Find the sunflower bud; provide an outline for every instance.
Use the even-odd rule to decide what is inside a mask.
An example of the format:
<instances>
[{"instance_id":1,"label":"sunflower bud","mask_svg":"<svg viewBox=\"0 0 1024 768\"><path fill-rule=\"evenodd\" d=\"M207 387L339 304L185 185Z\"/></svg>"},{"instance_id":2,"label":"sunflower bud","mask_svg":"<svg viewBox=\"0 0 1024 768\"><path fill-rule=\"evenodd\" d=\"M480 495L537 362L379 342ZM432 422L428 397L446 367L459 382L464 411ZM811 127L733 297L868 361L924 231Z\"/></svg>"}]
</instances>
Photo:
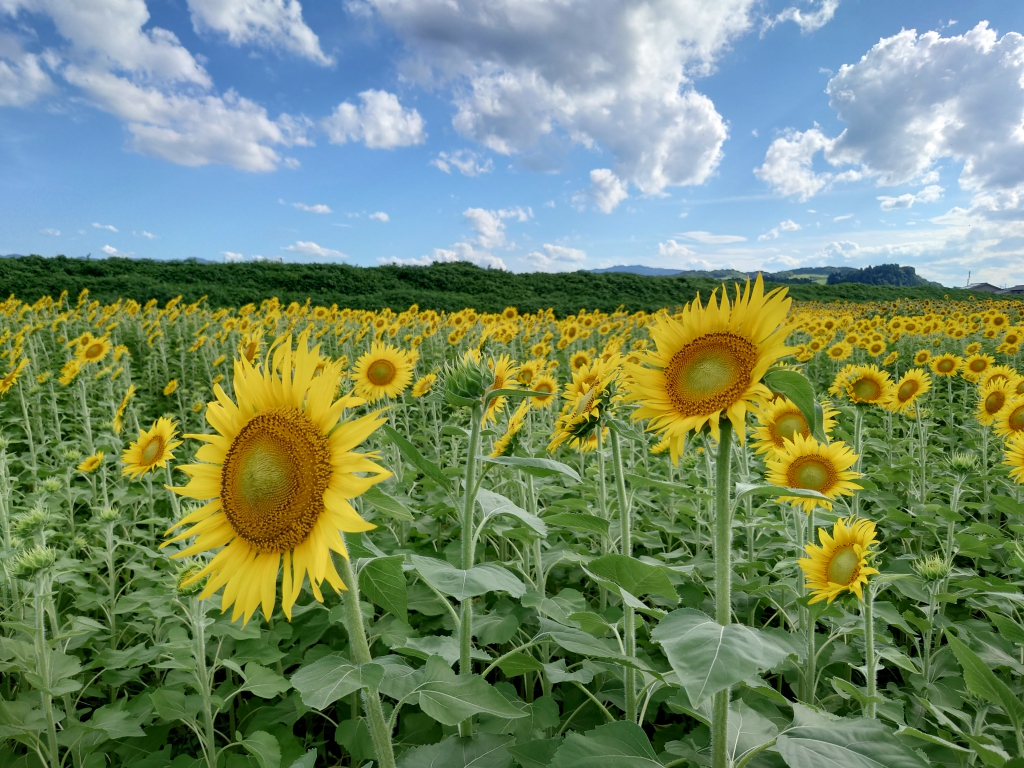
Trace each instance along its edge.
<instances>
[{"instance_id":1,"label":"sunflower bud","mask_svg":"<svg viewBox=\"0 0 1024 768\"><path fill-rule=\"evenodd\" d=\"M493 373L483 364L470 359L466 359L456 365L447 367L444 377L444 388L446 401L453 405L465 405L467 400L478 401L482 399L493 380Z\"/></svg>"},{"instance_id":2,"label":"sunflower bud","mask_svg":"<svg viewBox=\"0 0 1024 768\"><path fill-rule=\"evenodd\" d=\"M71 447L60 448L61 457L68 463L75 463L80 459L82 454L77 448Z\"/></svg>"},{"instance_id":3,"label":"sunflower bud","mask_svg":"<svg viewBox=\"0 0 1024 768\"><path fill-rule=\"evenodd\" d=\"M99 512L98 516L99 522L106 524L116 522L120 517L120 513L119 509L112 507L106 507Z\"/></svg>"},{"instance_id":4,"label":"sunflower bud","mask_svg":"<svg viewBox=\"0 0 1024 768\"><path fill-rule=\"evenodd\" d=\"M918 558L913 564L914 569L925 581L938 582L945 578L950 572L950 565L942 556L933 554L925 557Z\"/></svg>"},{"instance_id":5,"label":"sunflower bud","mask_svg":"<svg viewBox=\"0 0 1024 768\"><path fill-rule=\"evenodd\" d=\"M43 490L51 494L59 492L63 486L61 479L57 477L50 477L43 480L42 485Z\"/></svg>"},{"instance_id":6,"label":"sunflower bud","mask_svg":"<svg viewBox=\"0 0 1024 768\"><path fill-rule=\"evenodd\" d=\"M16 520L14 528L16 533L23 536L30 536L44 527L50 516L48 510L40 504L37 503L33 508L28 511L25 515Z\"/></svg>"},{"instance_id":7,"label":"sunflower bud","mask_svg":"<svg viewBox=\"0 0 1024 768\"><path fill-rule=\"evenodd\" d=\"M52 548L38 545L19 554L15 561L15 570L18 576L27 580L40 575L52 566L56 562L57 552Z\"/></svg>"},{"instance_id":8,"label":"sunflower bud","mask_svg":"<svg viewBox=\"0 0 1024 768\"><path fill-rule=\"evenodd\" d=\"M954 450L948 461L950 468L955 472L962 474L971 474L977 470L980 464L977 454L969 451L962 451Z\"/></svg>"},{"instance_id":9,"label":"sunflower bud","mask_svg":"<svg viewBox=\"0 0 1024 768\"><path fill-rule=\"evenodd\" d=\"M179 595L185 597L191 597L197 595L203 590L206 581L205 577L196 579L194 578L202 571L202 566L198 565L185 566L176 574L175 581L175 588Z\"/></svg>"}]
</instances>

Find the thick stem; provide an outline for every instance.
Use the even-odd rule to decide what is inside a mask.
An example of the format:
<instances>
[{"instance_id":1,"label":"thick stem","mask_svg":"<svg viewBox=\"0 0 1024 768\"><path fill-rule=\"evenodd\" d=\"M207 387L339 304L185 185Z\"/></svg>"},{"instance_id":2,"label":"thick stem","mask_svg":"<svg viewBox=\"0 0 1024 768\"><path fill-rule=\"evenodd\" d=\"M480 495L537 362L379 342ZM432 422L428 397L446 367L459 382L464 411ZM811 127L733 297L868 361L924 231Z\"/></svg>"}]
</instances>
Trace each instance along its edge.
<instances>
[{"instance_id":1,"label":"thick stem","mask_svg":"<svg viewBox=\"0 0 1024 768\"><path fill-rule=\"evenodd\" d=\"M49 671L50 651L46 636L44 617L45 610L43 605L46 595L50 590L45 576L38 576L34 595L35 603L37 671L44 683L48 684L50 676ZM46 717L47 727L48 755L51 768L60 768L61 764L57 739L56 724L53 707L52 696L45 691L40 691L41 704Z\"/></svg>"},{"instance_id":2,"label":"thick stem","mask_svg":"<svg viewBox=\"0 0 1024 768\"><path fill-rule=\"evenodd\" d=\"M203 749L209 768L216 768L217 746L211 697L212 693L211 679L207 665L207 657L205 637L206 627L206 603L192 596L189 600L189 612L192 622L193 650L196 667L195 673L202 701L203 721Z\"/></svg>"},{"instance_id":3,"label":"thick stem","mask_svg":"<svg viewBox=\"0 0 1024 768\"><path fill-rule=\"evenodd\" d=\"M715 480L715 544L714 548L716 619L721 626L728 626L731 621L731 550L732 536L731 527L730 474L732 438L732 424L727 418L720 421L720 440L717 450ZM728 721L730 697L730 689L728 688L714 695L712 719L712 768L728 768Z\"/></svg>"},{"instance_id":4,"label":"thick stem","mask_svg":"<svg viewBox=\"0 0 1024 768\"><path fill-rule=\"evenodd\" d=\"M805 685L804 700L808 705L814 706L816 684L816 647L815 628L816 622L813 615L813 607L808 606L805 610L805 623L807 647L807 656L804 673L804 681ZM813 545L815 541L814 518L813 507L808 514L808 542Z\"/></svg>"},{"instance_id":5,"label":"thick stem","mask_svg":"<svg viewBox=\"0 0 1024 768\"><path fill-rule=\"evenodd\" d=\"M873 587L869 584L864 586L864 599L862 605L862 610L864 621L865 643L865 669L867 685L867 693L868 701L865 706L864 711L865 716L869 718L876 718L876 705L875 701L877 682L876 669L876 660L874 642L873 607Z\"/></svg>"},{"instance_id":6,"label":"thick stem","mask_svg":"<svg viewBox=\"0 0 1024 768\"><path fill-rule=\"evenodd\" d=\"M863 410L864 406L859 405L855 405L854 426L854 450L857 456L857 461L855 466L858 473L862 472L863 456ZM852 501L852 510L855 516L859 514L860 508L860 501L859 492L855 490Z\"/></svg>"},{"instance_id":7,"label":"thick stem","mask_svg":"<svg viewBox=\"0 0 1024 768\"><path fill-rule=\"evenodd\" d=\"M475 502L480 446L481 419L480 406L474 406L471 412L471 427L464 483L464 505L461 526L461 548L462 568L467 570L473 566L475 558ZM472 675L472 598L466 598L460 605L460 675ZM468 718L460 724L460 735L467 737L472 736L472 719Z\"/></svg>"},{"instance_id":8,"label":"thick stem","mask_svg":"<svg viewBox=\"0 0 1024 768\"><path fill-rule=\"evenodd\" d=\"M367 639L360 604L358 581L347 557L339 557L334 559L339 567L339 574L347 589L342 595L352 658L357 664L365 664L373 662ZM367 688L362 693L363 707L375 753L380 768L395 768L396 764L393 748L390 729L384 716L379 694L377 688Z\"/></svg>"},{"instance_id":9,"label":"thick stem","mask_svg":"<svg viewBox=\"0 0 1024 768\"><path fill-rule=\"evenodd\" d=\"M631 523L628 499L626 490L619 434L613 428L610 432L612 455L620 523L620 553L628 557L632 557ZM624 667L624 692L626 719L630 722L636 722L637 714L636 673L631 667ZM635 611L631 606L623 605L624 635L624 654L635 659L636 646Z\"/></svg>"},{"instance_id":10,"label":"thick stem","mask_svg":"<svg viewBox=\"0 0 1024 768\"><path fill-rule=\"evenodd\" d=\"M926 475L927 453L927 437L921 413L921 404L919 400L915 405L915 414L918 430L920 456L919 454L920 474L920 500L923 504L926 500Z\"/></svg>"},{"instance_id":11,"label":"thick stem","mask_svg":"<svg viewBox=\"0 0 1024 768\"><path fill-rule=\"evenodd\" d=\"M20 402L23 415L23 424L32 459L33 469L38 470L39 466L27 406L24 396L23 387L18 388Z\"/></svg>"}]
</instances>

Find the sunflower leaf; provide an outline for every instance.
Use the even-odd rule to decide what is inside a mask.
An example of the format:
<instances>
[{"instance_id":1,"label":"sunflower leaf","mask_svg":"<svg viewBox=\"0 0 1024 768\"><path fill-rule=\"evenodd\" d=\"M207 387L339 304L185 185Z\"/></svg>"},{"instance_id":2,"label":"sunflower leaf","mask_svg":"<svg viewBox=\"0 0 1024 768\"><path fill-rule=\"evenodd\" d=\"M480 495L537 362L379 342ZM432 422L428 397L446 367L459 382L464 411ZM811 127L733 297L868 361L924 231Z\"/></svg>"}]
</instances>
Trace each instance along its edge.
<instances>
[{"instance_id":1,"label":"sunflower leaf","mask_svg":"<svg viewBox=\"0 0 1024 768\"><path fill-rule=\"evenodd\" d=\"M398 500L386 494L375 486L372 486L363 493L362 498L377 510L396 519L404 521L413 521L415 518L414 513Z\"/></svg>"},{"instance_id":2,"label":"sunflower leaf","mask_svg":"<svg viewBox=\"0 0 1024 768\"><path fill-rule=\"evenodd\" d=\"M738 505L743 499L749 496L792 497L832 501L822 493L810 489L790 488L768 484L756 484L736 483L734 503Z\"/></svg>"},{"instance_id":3,"label":"sunflower leaf","mask_svg":"<svg viewBox=\"0 0 1024 768\"><path fill-rule=\"evenodd\" d=\"M582 734L570 733L559 747L550 763L551 768L587 768L598 764L604 768L662 768L663 763L659 760L644 730L632 722L619 721L604 724Z\"/></svg>"},{"instance_id":4,"label":"sunflower leaf","mask_svg":"<svg viewBox=\"0 0 1024 768\"><path fill-rule=\"evenodd\" d=\"M419 686L419 705L423 712L443 725L454 726L466 719L478 714L489 714L509 719L524 718L527 714L512 704L496 689L478 675L456 675L445 660L437 656L431 656L424 667L424 677Z\"/></svg>"},{"instance_id":5,"label":"sunflower leaf","mask_svg":"<svg viewBox=\"0 0 1024 768\"><path fill-rule=\"evenodd\" d=\"M927 768L928 764L913 750L898 741L890 729L877 720L869 719L835 720L820 724L803 725L789 728L778 736L776 748L790 768L820 768L825 765L841 768Z\"/></svg>"},{"instance_id":6,"label":"sunflower leaf","mask_svg":"<svg viewBox=\"0 0 1024 768\"><path fill-rule=\"evenodd\" d=\"M504 591L517 598L525 594L526 588L522 581L507 570L495 564L490 563L478 565L466 570L457 568L440 559L411 555L412 561L421 577L439 592L453 597L460 601L492 591Z\"/></svg>"},{"instance_id":7,"label":"sunflower leaf","mask_svg":"<svg viewBox=\"0 0 1024 768\"><path fill-rule=\"evenodd\" d=\"M783 395L799 409L810 427L811 435L820 442L826 442L823 425L823 413L821 408L815 401L813 388L805 376L795 371L782 369L774 369L765 374L763 382L772 392Z\"/></svg>"},{"instance_id":8,"label":"sunflower leaf","mask_svg":"<svg viewBox=\"0 0 1024 768\"><path fill-rule=\"evenodd\" d=\"M591 561L586 566L592 573L617 585L632 595L657 595L677 602L678 596L664 569L627 556L612 553Z\"/></svg>"},{"instance_id":9,"label":"sunflower leaf","mask_svg":"<svg viewBox=\"0 0 1024 768\"><path fill-rule=\"evenodd\" d=\"M321 658L300 668L291 678L291 683L299 693L303 703L315 709L322 710L335 701L364 688L377 688L384 678L385 670L383 666L371 663L360 665L354 665L342 655L335 653Z\"/></svg>"},{"instance_id":10,"label":"sunflower leaf","mask_svg":"<svg viewBox=\"0 0 1024 768\"><path fill-rule=\"evenodd\" d=\"M407 585L403 569L404 556L398 556L380 557L372 559L361 568L359 574L359 585L363 595L372 602L408 624L408 602Z\"/></svg>"},{"instance_id":11,"label":"sunflower leaf","mask_svg":"<svg viewBox=\"0 0 1024 768\"><path fill-rule=\"evenodd\" d=\"M507 498L501 495L485 489L479 489L477 493L477 500L483 511L483 517L481 521L481 525L490 519L502 515L508 515L516 518L541 536L546 536L548 531L546 524L537 516L524 510Z\"/></svg>"},{"instance_id":12,"label":"sunflower leaf","mask_svg":"<svg viewBox=\"0 0 1024 768\"><path fill-rule=\"evenodd\" d=\"M400 768L435 768L440 765L449 768L510 768L514 764L508 748L516 741L512 735L482 733L473 738L450 736L437 743L414 748L405 753L399 761Z\"/></svg>"},{"instance_id":13,"label":"sunflower leaf","mask_svg":"<svg viewBox=\"0 0 1024 768\"><path fill-rule=\"evenodd\" d=\"M947 632L947 639L964 673L964 679L971 692L980 698L1001 707L1010 719L1016 729L1020 730L1024 725L1024 706L1006 683L999 679L984 661L964 643Z\"/></svg>"},{"instance_id":14,"label":"sunflower leaf","mask_svg":"<svg viewBox=\"0 0 1024 768\"><path fill-rule=\"evenodd\" d=\"M275 737L265 731L259 730L252 733L242 741L243 748L254 757L261 768L279 768L281 761L281 749L279 743Z\"/></svg>"},{"instance_id":15,"label":"sunflower leaf","mask_svg":"<svg viewBox=\"0 0 1024 768\"><path fill-rule=\"evenodd\" d=\"M571 467L563 463L551 459L527 457L509 456L507 457L481 457L481 460L487 463L513 467L533 476L538 477L546 477L560 474L578 483L581 479L578 473Z\"/></svg>"},{"instance_id":16,"label":"sunflower leaf","mask_svg":"<svg viewBox=\"0 0 1024 768\"><path fill-rule=\"evenodd\" d=\"M403 456L420 470L423 474L428 476L449 492L453 486L452 482L436 464L426 459L412 443L390 426L385 424L381 428L391 441L398 446Z\"/></svg>"}]
</instances>

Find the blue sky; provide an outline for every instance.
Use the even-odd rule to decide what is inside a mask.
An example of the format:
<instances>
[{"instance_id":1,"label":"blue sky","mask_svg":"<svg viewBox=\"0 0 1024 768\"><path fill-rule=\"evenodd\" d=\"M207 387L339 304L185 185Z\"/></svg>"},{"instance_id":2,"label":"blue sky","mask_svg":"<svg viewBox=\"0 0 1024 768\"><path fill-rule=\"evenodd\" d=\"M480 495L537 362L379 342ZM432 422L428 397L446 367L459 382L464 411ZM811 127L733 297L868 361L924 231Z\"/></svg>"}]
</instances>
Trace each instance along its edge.
<instances>
[{"instance_id":1,"label":"blue sky","mask_svg":"<svg viewBox=\"0 0 1024 768\"><path fill-rule=\"evenodd\" d=\"M162 259L341 261L359 265L461 260L508 269L562 271L633 263L680 269L733 267L744 270L899 262L946 284L1024 282L1024 6L1014 2L890 2L854 0L306 0L0 0L0 253L123 255Z\"/></svg>"}]
</instances>

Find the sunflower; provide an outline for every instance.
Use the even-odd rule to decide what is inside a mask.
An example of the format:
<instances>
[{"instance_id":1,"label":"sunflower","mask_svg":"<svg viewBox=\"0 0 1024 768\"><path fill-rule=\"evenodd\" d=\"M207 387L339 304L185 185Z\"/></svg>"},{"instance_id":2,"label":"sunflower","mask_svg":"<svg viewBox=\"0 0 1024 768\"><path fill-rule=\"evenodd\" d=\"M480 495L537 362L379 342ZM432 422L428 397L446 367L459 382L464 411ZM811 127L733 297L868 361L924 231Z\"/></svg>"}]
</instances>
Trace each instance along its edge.
<instances>
[{"instance_id":1,"label":"sunflower","mask_svg":"<svg viewBox=\"0 0 1024 768\"><path fill-rule=\"evenodd\" d=\"M914 364L920 366L925 365L929 360L931 356L931 352L926 349L921 349L915 354L914 359Z\"/></svg>"},{"instance_id":2,"label":"sunflower","mask_svg":"<svg viewBox=\"0 0 1024 768\"><path fill-rule=\"evenodd\" d=\"M1017 370L1007 365L993 365L986 370L981 376L978 381L979 387L983 387L994 381L1002 381L1015 388L1018 381L1021 377Z\"/></svg>"},{"instance_id":3,"label":"sunflower","mask_svg":"<svg viewBox=\"0 0 1024 768\"><path fill-rule=\"evenodd\" d=\"M534 359L521 364L517 376L518 381L525 387L529 388L533 381L537 376L539 372L543 370L544 365L544 361Z\"/></svg>"},{"instance_id":4,"label":"sunflower","mask_svg":"<svg viewBox=\"0 0 1024 768\"><path fill-rule=\"evenodd\" d=\"M888 398L883 403L883 407L891 411L899 413L907 412L914 404L919 396L923 395L931 389L931 377L924 369L913 368L906 371L896 384L890 387Z\"/></svg>"},{"instance_id":5,"label":"sunflower","mask_svg":"<svg viewBox=\"0 0 1024 768\"><path fill-rule=\"evenodd\" d=\"M313 596L322 603L320 584L325 580L337 590L346 589L334 566L330 551L349 556L341 532L361 532L376 527L358 515L348 502L391 474L370 460L378 457L351 451L384 422L378 411L339 424L345 409L363 405L364 399L349 394L332 403L340 371L333 360L321 376L312 375L320 359L319 348L308 349L308 333L302 334L293 352L291 336L282 338L269 349L264 360L254 364L242 357L234 362L234 403L219 385L215 389L216 401L209 403L205 417L219 434L188 435L207 442L195 455L202 462L181 467L192 478L186 486L172 489L180 495L208 502L176 523L167 533L186 524L192 526L161 546L197 535L196 542L173 557L185 557L223 547L189 582L209 576L201 597L208 597L223 587L222 607L234 606L232 621L243 615L246 623L259 606L269 619L276 600L278 573L282 564L281 604L288 619L308 572Z\"/></svg>"},{"instance_id":6,"label":"sunflower","mask_svg":"<svg viewBox=\"0 0 1024 768\"><path fill-rule=\"evenodd\" d=\"M792 440L785 440L783 449L774 452L766 461L766 478L768 482L779 487L794 488L817 491L832 499L840 495L851 495L862 486L852 482L860 475L848 469L857 462L858 456L840 440L827 445L819 442L814 438L795 433ZM796 497L780 497L785 501L789 501L802 506L808 513L817 507L832 508L831 502L814 499L803 499Z\"/></svg>"},{"instance_id":7,"label":"sunflower","mask_svg":"<svg viewBox=\"0 0 1024 768\"><path fill-rule=\"evenodd\" d=\"M572 371L576 371L589 365L591 361L590 356L584 351L577 351L570 356L569 364Z\"/></svg>"},{"instance_id":8,"label":"sunflower","mask_svg":"<svg viewBox=\"0 0 1024 768\"><path fill-rule=\"evenodd\" d=\"M78 464L76 468L79 471L85 473L90 473L96 470L101 465L105 455L104 451L97 451L97 452L88 457Z\"/></svg>"},{"instance_id":9,"label":"sunflower","mask_svg":"<svg viewBox=\"0 0 1024 768\"><path fill-rule=\"evenodd\" d=\"M174 458L172 451L183 443L174 439L176 432L174 422L165 417L159 417L148 431L139 430L139 438L135 441L123 452L122 459L124 466L122 476L131 476L134 480L158 467L165 467L168 460Z\"/></svg>"},{"instance_id":10,"label":"sunflower","mask_svg":"<svg viewBox=\"0 0 1024 768\"><path fill-rule=\"evenodd\" d=\"M179 383L176 378L170 380L165 386L162 391L164 396L171 396L177 391Z\"/></svg>"},{"instance_id":11,"label":"sunflower","mask_svg":"<svg viewBox=\"0 0 1024 768\"><path fill-rule=\"evenodd\" d=\"M601 420L613 399L617 399L615 392L615 384L621 369L617 360L609 362L597 359L593 363L574 372L572 381L567 384L563 393L565 403L555 425L555 429L547 451L553 451L565 441L571 447L584 451L591 450L596 447L596 436L593 447L586 443L602 424Z\"/></svg>"},{"instance_id":12,"label":"sunflower","mask_svg":"<svg viewBox=\"0 0 1024 768\"><path fill-rule=\"evenodd\" d=\"M99 338L90 338L85 345L79 344L75 350L75 357L83 364L100 362L113 349L113 345L106 336Z\"/></svg>"},{"instance_id":13,"label":"sunflower","mask_svg":"<svg viewBox=\"0 0 1024 768\"><path fill-rule=\"evenodd\" d=\"M956 355L949 353L944 353L932 358L929 362L929 366L934 374L948 377L955 376L958 372L963 362L962 358Z\"/></svg>"},{"instance_id":14,"label":"sunflower","mask_svg":"<svg viewBox=\"0 0 1024 768\"><path fill-rule=\"evenodd\" d=\"M847 358L852 354L853 348L852 346L844 342L840 342L827 349L826 354L831 360L843 360Z\"/></svg>"},{"instance_id":15,"label":"sunflower","mask_svg":"<svg viewBox=\"0 0 1024 768\"><path fill-rule=\"evenodd\" d=\"M892 350L886 357L883 361L882 366L890 366L897 361L899 354L897 350Z\"/></svg>"},{"instance_id":16,"label":"sunflower","mask_svg":"<svg viewBox=\"0 0 1024 768\"><path fill-rule=\"evenodd\" d=\"M530 398L523 398L521 404L509 419L505 433L495 441L489 456L493 458L511 455L518 443L517 436L525 422L526 414L530 408Z\"/></svg>"},{"instance_id":17,"label":"sunflower","mask_svg":"<svg viewBox=\"0 0 1024 768\"><path fill-rule=\"evenodd\" d=\"M971 382L977 382L981 377L995 361L994 357L983 353L969 355L963 362L961 370L961 374L964 379Z\"/></svg>"},{"instance_id":18,"label":"sunflower","mask_svg":"<svg viewBox=\"0 0 1024 768\"><path fill-rule=\"evenodd\" d=\"M997 434L1005 438L1024 431L1024 398L1018 395L1008 399L1002 409L996 416L993 423Z\"/></svg>"},{"instance_id":19,"label":"sunflower","mask_svg":"<svg viewBox=\"0 0 1024 768\"><path fill-rule=\"evenodd\" d=\"M489 360L488 365L493 375L493 380L488 388L488 392L502 389L517 388L518 384L517 376L518 366L507 354ZM503 409L505 400L504 396L499 396L492 399L484 413L482 424L486 424L490 420L496 420L496 414Z\"/></svg>"},{"instance_id":20,"label":"sunflower","mask_svg":"<svg viewBox=\"0 0 1024 768\"><path fill-rule=\"evenodd\" d=\"M964 351L967 356L978 354L980 351L981 353L982 345L978 342L972 342L966 346Z\"/></svg>"},{"instance_id":21,"label":"sunflower","mask_svg":"<svg viewBox=\"0 0 1024 768\"><path fill-rule=\"evenodd\" d=\"M976 407L975 416L981 424L988 426L993 424L997 416L1011 398L1015 396L1014 388L1006 380L996 380L979 388L978 402Z\"/></svg>"},{"instance_id":22,"label":"sunflower","mask_svg":"<svg viewBox=\"0 0 1024 768\"><path fill-rule=\"evenodd\" d=\"M862 365L854 368L845 383L845 394L853 403L880 404L887 398L891 381L888 373L881 370L875 365Z\"/></svg>"},{"instance_id":23,"label":"sunflower","mask_svg":"<svg viewBox=\"0 0 1024 768\"><path fill-rule=\"evenodd\" d=\"M407 353L391 345L386 346L379 342L373 342L369 351L359 357L352 371L355 394L369 402L375 402L385 397L394 398L400 396L412 381L413 365Z\"/></svg>"},{"instance_id":24,"label":"sunflower","mask_svg":"<svg viewBox=\"0 0 1024 768\"><path fill-rule=\"evenodd\" d=\"M741 442L745 439L745 416L748 409L765 404L772 396L760 380L775 361L789 352L784 342L789 330L784 325L791 301L783 287L765 294L762 277L759 273L752 289L749 280L741 295L738 284L732 304L724 287L720 303L714 291L705 308L699 295L682 311L680 321L667 314L658 315L649 331L657 350L641 354L642 364L626 364L628 399L640 402L640 406L632 415L633 420L650 418L647 429L670 438L674 457L680 454L687 433L709 426L713 437L719 439L719 425L723 412L733 425Z\"/></svg>"},{"instance_id":25,"label":"sunflower","mask_svg":"<svg viewBox=\"0 0 1024 768\"><path fill-rule=\"evenodd\" d=\"M1024 434L1019 433L1011 436L1007 442L1004 452L1004 459L1003 464L1011 468L1009 474L1012 479L1019 484L1024 484Z\"/></svg>"},{"instance_id":26,"label":"sunflower","mask_svg":"<svg viewBox=\"0 0 1024 768\"><path fill-rule=\"evenodd\" d=\"M414 398L424 397L430 391L437 379L437 373L429 373L420 378L413 384L411 393Z\"/></svg>"},{"instance_id":27,"label":"sunflower","mask_svg":"<svg viewBox=\"0 0 1024 768\"><path fill-rule=\"evenodd\" d=\"M880 356L886 349L886 344L882 341L872 341L867 346L867 350L868 354L874 357Z\"/></svg>"},{"instance_id":28,"label":"sunflower","mask_svg":"<svg viewBox=\"0 0 1024 768\"><path fill-rule=\"evenodd\" d=\"M531 397L533 407L542 408L548 408L553 404L558 388L557 380L552 376L548 374L544 374L537 377L533 382L531 386L531 391L552 393L548 395L540 395Z\"/></svg>"},{"instance_id":29,"label":"sunflower","mask_svg":"<svg viewBox=\"0 0 1024 768\"><path fill-rule=\"evenodd\" d=\"M61 374L58 378L59 383L64 386L69 386L74 380L80 372L83 364L76 358L72 358L64 363L61 369Z\"/></svg>"},{"instance_id":30,"label":"sunflower","mask_svg":"<svg viewBox=\"0 0 1024 768\"><path fill-rule=\"evenodd\" d=\"M0 395L6 394L16 383L21 373L27 366L29 362L27 358L21 358L17 364L2 378L0 378Z\"/></svg>"},{"instance_id":31,"label":"sunflower","mask_svg":"<svg viewBox=\"0 0 1024 768\"><path fill-rule=\"evenodd\" d=\"M757 453L770 453L777 450L785 450L785 440L794 440L794 435L799 434L806 438L811 436L811 430L803 414L797 406L784 397L779 397L757 413L758 424L753 431L754 448ZM823 427L826 434L830 433L835 423L835 417L839 412L823 403Z\"/></svg>"},{"instance_id":32,"label":"sunflower","mask_svg":"<svg viewBox=\"0 0 1024 768\"><path fill-rule=\"evenodd\" d=\"M815 603L825 599L830 603L845 591L850 591L863 600L862 586L867 583L868 576L878 574L877 570L869 566L869 561L873 553L870 549L877 544L875 524L868 520L851 518L837 520L830 535L824 528L819 529L820 546L812 544L805 545L805 551L809 556L798 561L806 579L805 586L813 592L809 603Z\"/></svg>"}]
</instances>

